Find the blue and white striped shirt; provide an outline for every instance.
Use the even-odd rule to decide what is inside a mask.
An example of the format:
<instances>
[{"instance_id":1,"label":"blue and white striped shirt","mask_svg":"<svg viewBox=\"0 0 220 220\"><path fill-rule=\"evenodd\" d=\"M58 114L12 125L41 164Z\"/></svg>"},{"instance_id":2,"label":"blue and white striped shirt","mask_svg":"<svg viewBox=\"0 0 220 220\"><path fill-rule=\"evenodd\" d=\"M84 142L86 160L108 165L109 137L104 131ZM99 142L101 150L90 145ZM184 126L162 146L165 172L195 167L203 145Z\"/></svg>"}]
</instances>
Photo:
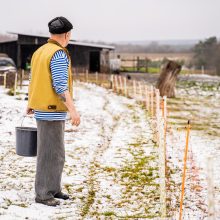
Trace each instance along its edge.
<instances>
[{"instance_id":1,"label":"blue and white striped shirt","mask_svg":"<svg viewBox=\"0 0 220 220\"><path fill-rule=\"evenodd\" d=\"M66 54L63 50L58 50L53 56L50 63L50 68L52 76L52 85L58 95L64 93L64 91L68 90L68 74L69 60ZM67 113L65 112L50 112L40 111L34 110L34 116L36 120L47 120L51 121L56 120L65 120L66 118Z\"/></svg>"}]
</instances>

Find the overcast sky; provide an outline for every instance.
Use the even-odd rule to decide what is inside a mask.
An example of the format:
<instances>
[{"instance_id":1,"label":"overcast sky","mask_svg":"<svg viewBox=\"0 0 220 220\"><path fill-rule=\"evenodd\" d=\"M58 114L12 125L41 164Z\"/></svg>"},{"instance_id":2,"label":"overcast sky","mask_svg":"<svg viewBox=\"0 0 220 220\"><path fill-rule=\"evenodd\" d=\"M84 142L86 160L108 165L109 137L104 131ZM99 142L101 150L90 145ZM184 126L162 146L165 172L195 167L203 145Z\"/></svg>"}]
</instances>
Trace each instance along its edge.
<instances>
[{"instance_id":1,"label":"overcast sky","mask_svg":"<svg viewBox=\"0 0 220 220\"><path fill-rule=\"evenodd\" d=\"M3 33L9 31L31 33L48 33L48 29L47 25L48 21L57 16L62 16L66 17L73 23L74 27L72 38L79 40L101 40L110 42L115 41L161 40L184 39L203 39L212 36L220 37L220 0L0 0L0 5L1 9L0 16L0 32Z\"/></svg>"}]
</instances>

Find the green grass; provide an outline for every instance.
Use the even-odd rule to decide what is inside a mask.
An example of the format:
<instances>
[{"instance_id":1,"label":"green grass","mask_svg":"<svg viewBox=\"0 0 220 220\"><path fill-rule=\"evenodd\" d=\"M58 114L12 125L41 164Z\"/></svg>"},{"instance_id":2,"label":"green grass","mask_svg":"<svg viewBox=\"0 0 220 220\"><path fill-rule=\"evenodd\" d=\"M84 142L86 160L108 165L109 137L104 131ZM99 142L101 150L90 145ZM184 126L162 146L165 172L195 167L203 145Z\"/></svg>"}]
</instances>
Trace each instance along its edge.
<instances>
[{"instance_id":1,"label":"green grass","mask_svg":"<svg viewBox=\"0 0 220 220\"><path fill-rule=\"evenodd\" d=\"M152 67L148 67L147 72L148 73L158 73L160 72L160 68ZM124 72L137 72L137 68L131 67L125 67L127 68L122 68L121 71ZM138 72L145 73L146 73L146 68L142 67L140 67Z\"/></svg>"}]
</instances>

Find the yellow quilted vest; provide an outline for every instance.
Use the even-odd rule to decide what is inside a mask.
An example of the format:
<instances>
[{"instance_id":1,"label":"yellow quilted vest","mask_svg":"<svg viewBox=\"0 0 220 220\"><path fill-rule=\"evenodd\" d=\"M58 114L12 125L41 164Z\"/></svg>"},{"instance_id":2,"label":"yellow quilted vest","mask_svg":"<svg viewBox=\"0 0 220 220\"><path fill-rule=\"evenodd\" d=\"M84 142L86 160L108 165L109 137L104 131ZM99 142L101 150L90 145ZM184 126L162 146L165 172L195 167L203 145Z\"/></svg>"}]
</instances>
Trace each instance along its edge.
<instances>
[{"instance_id":1,"label":"yellow quilted vest","mask_svg":"<svg viewBox=\"0 0 220 220\"><path fill-rule=\"evenodd\" d=\"M55 91L55 90L52 86L52 77L50 69L50 62L52 57L56 51L60 50L64 50L68 57L70 62L68 72L68 87L71 97L73 97L72 90L72 79L71 64L71 60L67 49L63 47L57 42L49 38L48 42L36 50L33 55L31 61L31 80L29 85L28 94L28 107L36 110L50 112L64 112L69 111L59 96Z\"/></svg>"}]
</instances>

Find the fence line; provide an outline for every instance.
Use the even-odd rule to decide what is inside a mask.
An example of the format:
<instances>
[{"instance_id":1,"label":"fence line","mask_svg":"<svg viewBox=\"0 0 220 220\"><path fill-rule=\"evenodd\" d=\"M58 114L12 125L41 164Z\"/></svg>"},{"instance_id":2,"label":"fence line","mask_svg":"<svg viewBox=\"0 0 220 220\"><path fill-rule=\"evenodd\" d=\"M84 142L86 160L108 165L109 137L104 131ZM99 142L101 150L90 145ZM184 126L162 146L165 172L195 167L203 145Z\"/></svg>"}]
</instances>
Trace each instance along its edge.
<instances>
[{"instance_id":1,"label":"fence line","mask_svg":"<svg viewBox=\"0 0 220 220\"><path fill-rule=\"evenodd\" d=\"M137 102L144 106L147 112L151 119L151 121L156 132L156 141L158 148L159 161L160 183L160 202L161 204L160 209L161 217L166 217L168 213L167 212L167 206L169 201L167 201L167 190L169 187L169 179L167 161L167 143L168 113L167 100L166 96L161 97L158 89L156 89L153 85L149 85L143 81L131 80L124 76L118 75L102 74L98 73L90 74L86 70L85 73L74 73L73 76L74 80L77 80L90 83L94 83L105 88L112 89L115 93L137 100ZM213 190L213 185L211 172L208 172L209 176L207 180L209 193L208 195L209 213L210 219L215 219L210 216L213 216L215 212L214 205L212 202L214 197ZM182 179L181 201L180 210L179 214L182 216L182 212L184 211L183 201L184 195L184 188L185 176L183 181ZM16 94L17 83L18 79L18 75L16 73L15 77L14 94ZM209 171L211 170L213 165L210 163L208 166ZM6 86L6 72L4 78L4 86ZM184 160L186 166L187 160L187 155ZM187 175L183 168L184 175ZM169 132L173 132L172 128ZM19 80L22 80L22 76ZM24 77L24 72L22 74ZM22 82L20 85L22 86Z\"/></svg>"},{"instance_id":2,"label":"fence line","mask_svg":"<svg viewBox=\"0 0 220 220\"><path fill-rule=\"evenodd\" d=\"M166 102L166 97L161 97L158 89L157 89L151 85L150 86L140 81L132 80L128 80L125 76L117 75L97 74L99 73L91 74L84 73L80 74L79 73L74 75L74 79L77 80L95 83L111 89L118 94L123 95L130 98L136 99L140 104L144 105L146 110L156 125L154 129L156 130L156 142L158 146L159 163L160 181L160 201L161 205L160 207L161 217L166 217L167 213L166 212L166 159L165 145L166 139L165 133L166 129L165 130L166 119L167 113L166 115L167 110L165 108L167 107ZM163 108L161 105L162 99L164 102Z\"/></svg>"}]
</instances>

